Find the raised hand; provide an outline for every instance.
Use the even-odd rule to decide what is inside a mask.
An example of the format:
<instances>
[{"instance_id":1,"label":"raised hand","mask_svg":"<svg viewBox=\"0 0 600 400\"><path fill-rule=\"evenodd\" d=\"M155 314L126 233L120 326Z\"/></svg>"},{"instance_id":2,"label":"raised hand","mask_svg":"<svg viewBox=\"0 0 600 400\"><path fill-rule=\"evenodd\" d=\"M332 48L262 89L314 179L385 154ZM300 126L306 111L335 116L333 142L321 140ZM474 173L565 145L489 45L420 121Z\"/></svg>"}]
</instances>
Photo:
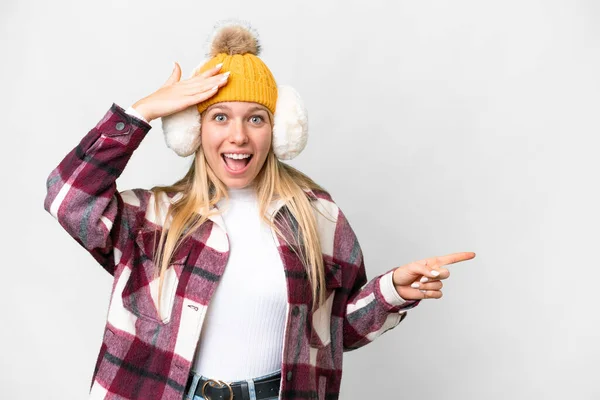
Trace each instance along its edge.
<instances>
[{"instance_id":1,"label":"raised hand","mask_svg":"<svg viewBox=\"0 0 600 400\"><path fill-rule=\"evenodd\" d=\"M168 80L155 92L134 103L133 108L137 111L149 122L154 119L169 115L177 112L199 103L211 97L217 93L218 89L226 84L229 76L229 72L218 74L222 65L220 64L200 74L187 79L181 80L181 69L178 63L175 63L174 69Z\"/></svg>"},{"instance_id":2,"label":"raised hand","mask_svg":"<svg viewBox=\"0 0 600 400\"><path fill-rule=\"evenodd\" d=\"M396 290L403 299L410 300L424 299L433 298L438 299L442 297L441 290L443 286L442 280L446 279L450 276L450 272L443 266L471 259L475 257L475 253L471 252L462 252L436 257L432 257L407 264L397 268L393 274L393 280Z\"/></svg>"}]
</instances>

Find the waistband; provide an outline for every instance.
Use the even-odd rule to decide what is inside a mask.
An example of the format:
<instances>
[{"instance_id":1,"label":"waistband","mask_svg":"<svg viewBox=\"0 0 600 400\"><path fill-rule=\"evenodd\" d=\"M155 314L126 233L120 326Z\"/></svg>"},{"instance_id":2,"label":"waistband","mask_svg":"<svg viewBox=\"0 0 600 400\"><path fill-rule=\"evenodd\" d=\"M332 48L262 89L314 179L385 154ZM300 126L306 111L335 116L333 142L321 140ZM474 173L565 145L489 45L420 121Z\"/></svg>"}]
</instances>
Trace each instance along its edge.
<instances>
[{"instance_id":1,"label":"waistband","mask_svg":"<svg viewBox=\"0 0 600 400\"><path fill-rule=\"evenodd\" d=\"M212 378L208 378L198 374L191 372L187 382L185 391L186 395L185 400L193 400L195 396L215 400L260 400L278 397L281 379L281 371L277 371L263 376L250 379L231 382L227 382Z\"/></svg>"}]
</instances>

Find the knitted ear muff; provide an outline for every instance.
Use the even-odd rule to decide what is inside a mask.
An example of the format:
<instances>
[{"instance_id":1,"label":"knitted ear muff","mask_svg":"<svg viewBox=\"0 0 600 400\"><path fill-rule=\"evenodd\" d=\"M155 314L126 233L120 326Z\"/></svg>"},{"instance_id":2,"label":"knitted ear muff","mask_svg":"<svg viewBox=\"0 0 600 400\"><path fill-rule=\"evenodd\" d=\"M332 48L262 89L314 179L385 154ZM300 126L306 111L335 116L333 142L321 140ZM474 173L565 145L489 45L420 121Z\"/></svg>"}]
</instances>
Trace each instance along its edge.
<instances>
[{"instance_id":1,"label":"knitted ear muff","mask_svg":"<svg viewBox=\"0 0 600 400\"><path fill-rule=\"evenodd\" d=\"M301 98L292 87L278 85L277 90L277 100L275 106L273 134L273 149L276 156L282 160L290 160L297 156L306 146L308 135L308 126L307 113ZM201 144L201 117L196 104L184 110L161 118L166 144L180 156L185 157L195 153ZM260 51L260 45L255 31L244 22L227 21L218 25L215 33L211 34L211 41L209 45L211 59L195 68L192 77L198 74L203 65L213 60L216 56L221 57L225 54L247 54L244 47L248 47L247 53L256 54ZM241 100L224 95L227 99L219 99L218 101L251 101L252 96L245 100ZM240 41L238 35L254 40ZM225 48L229 45L231 49Z\"/></svg>"}]
</instances>

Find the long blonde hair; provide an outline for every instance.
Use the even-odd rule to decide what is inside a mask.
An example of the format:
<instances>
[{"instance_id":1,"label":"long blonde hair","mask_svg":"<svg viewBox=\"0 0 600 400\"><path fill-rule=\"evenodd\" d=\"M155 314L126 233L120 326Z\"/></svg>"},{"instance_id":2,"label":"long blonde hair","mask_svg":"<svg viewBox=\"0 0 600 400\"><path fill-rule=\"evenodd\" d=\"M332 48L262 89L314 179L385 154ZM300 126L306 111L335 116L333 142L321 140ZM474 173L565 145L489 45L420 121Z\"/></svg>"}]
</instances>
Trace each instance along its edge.
<instances>
[{"instance_id":1,"label":"long blonde hair","mask_svg":"<svg viewBox=\"0 0 600 400\"><path fill-rule=\"evenodd\" d=\"M324 190L307 176L293 167L278 160L274 153L270 151L262 168L254 181L258 199L260 215L291 248L298 256L305 268L312 290L313 310L325 302L325 273L321 245L313 206L305 190ZM223 198L227 198L227 189L208 164L201 145L190 168L184 177L170 186L158 186L151 189L157 200L161 193L170 194L181 193L181 197L171 205L166 215L154 261L158 267L156 273L159 278L159 305L165 273L178 246L211 216L221 212L213 207ZM294 220L290 226L290 216L281 219L283 224L278 224L266 214L271 201L281 199ZM157 215L159 201L154 201Z\"/></svg>"}]
</instances>

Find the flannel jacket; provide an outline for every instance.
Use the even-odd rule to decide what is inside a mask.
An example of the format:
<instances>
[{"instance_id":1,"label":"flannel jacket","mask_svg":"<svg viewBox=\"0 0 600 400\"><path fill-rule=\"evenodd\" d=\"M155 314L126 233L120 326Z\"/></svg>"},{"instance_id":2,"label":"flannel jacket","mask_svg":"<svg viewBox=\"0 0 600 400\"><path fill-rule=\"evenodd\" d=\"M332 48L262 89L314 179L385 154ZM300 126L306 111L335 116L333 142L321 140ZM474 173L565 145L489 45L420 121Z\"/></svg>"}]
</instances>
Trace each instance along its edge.
<instances>
[{"instance_id":1,"label":"flannel jacket","mask_svg":"<svg viewBox=\"0 0 600 400\"><path fill-rule=\"evenodd\" d=\"M133 153L151 128L148 123L129 114L114 103L101 120L48 176L45 208L75 240L93 256L114 279L103 339L94 371L89 395L89 399L182 399L208 305L227 264L229 244L221 216L211 217L178 248L167 271L161 294L160 315L158 304L158 281L154 276L154 233L164 225L166 211L178 195L156 198L150 190L136 189L119 192L115 183ZM359 244L346 218L327 192L306 192L315 208L326 271L326 302L313 312L311 290L304 267L290 246L275 236L286 273L288 301L281 369L280 399L338 399L342 375L342 352L360 348L396 326L405 318L407 310L418 305L419 301L406 301L400 297L391 282L391 270L368 281ZM293 218L281 202L274 202L270 209L276 220ZM160 211L156 213L153 206L159 201Z\"/></svg>"}]
</instances>

